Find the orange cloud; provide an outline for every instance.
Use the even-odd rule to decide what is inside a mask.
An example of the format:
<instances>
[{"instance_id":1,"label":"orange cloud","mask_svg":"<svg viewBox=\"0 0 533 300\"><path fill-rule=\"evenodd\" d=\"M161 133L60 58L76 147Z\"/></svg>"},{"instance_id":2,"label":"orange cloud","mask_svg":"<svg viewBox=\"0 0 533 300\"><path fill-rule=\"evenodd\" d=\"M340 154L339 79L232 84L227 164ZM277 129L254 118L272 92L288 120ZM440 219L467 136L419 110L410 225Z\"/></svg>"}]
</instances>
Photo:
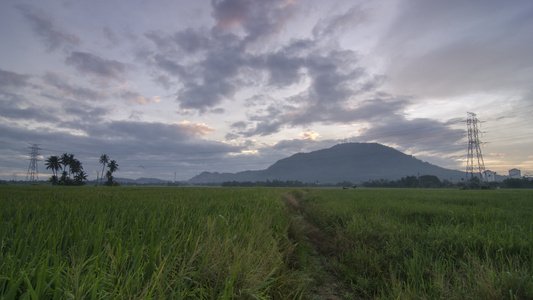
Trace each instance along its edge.
<instances>
[{"instance_id":1,"label":"orange cloud","mask_svg":"<svg viewBox=\"0 0 533 300\"><path fill-rule=\"evenodd\" d=\"M320 134L316 132L312 131L307 131L309 132L304 132L300 133L300 136L304 138L304 139L315 140L320 136Z\"/></svg>"},{"instance_id":2,"label":"orange cloud","mask_svg":"<svg viewBox=\"0 0 533 300\"><path fill-rule=\"evenodd\" d=\"M196 123L185 120L181 122L177 124L176 124L181 132L186 134L195 135L205 135L215 131L214 129L203 123Z\"/></svg>"}]
</instances>

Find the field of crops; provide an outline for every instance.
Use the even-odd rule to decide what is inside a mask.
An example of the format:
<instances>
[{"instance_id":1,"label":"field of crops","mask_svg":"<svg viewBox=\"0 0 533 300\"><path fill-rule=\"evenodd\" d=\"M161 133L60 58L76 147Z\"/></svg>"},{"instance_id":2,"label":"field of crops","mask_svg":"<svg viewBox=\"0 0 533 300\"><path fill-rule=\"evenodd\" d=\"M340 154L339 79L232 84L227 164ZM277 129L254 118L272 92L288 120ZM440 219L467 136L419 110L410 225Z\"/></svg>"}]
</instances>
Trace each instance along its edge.
<instances>
[{"instance_id":1,"label":"field of crops","mask_svg":"<svg viewBox=\"0 0 533 300\"><path fill-rule=\"evenodd\" d=\"M0 186L0 299L232 299L345 299L357 298L410 299L427 298L533 299L533 192L525 190L471 191L416 189L351 189L199 188Z\"/></svg>"}]
</instances>

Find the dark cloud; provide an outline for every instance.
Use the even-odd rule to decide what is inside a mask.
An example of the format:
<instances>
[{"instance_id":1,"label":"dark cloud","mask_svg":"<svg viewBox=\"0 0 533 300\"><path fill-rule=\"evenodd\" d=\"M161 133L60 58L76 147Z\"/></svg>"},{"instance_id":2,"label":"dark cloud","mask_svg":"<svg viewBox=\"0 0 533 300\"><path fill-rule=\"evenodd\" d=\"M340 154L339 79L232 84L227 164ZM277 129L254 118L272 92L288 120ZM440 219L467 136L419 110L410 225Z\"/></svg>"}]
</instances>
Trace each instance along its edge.
<instances>
[{"instance_id":1,"label":"dark cloud","mask_svg":"<svg viewBox=\"0 0 533 300\"><path fill-rule=\"evenodd\" d=\"M423 152L433 154L451 153L462 150L465 146L460 143L464 140L465 133L465 129L457 129L451 126L457 123L454 119L447 122L440 122L432 119L418 118L409 120L402 116L395 116L394 118L390 118L385 122L375 124L356 138L361 141L374 141L396 145L401 150L408 150L412 152Z\"/></svg>"},{"instance_id":2,"label":"dark cloud","mask_svg":"<svg viewBox=\"0 0 533 300\"><path fill-rule=\"evenodd\" d=\"M14 87L18 88L23 87L27 85L30 78L30 76L28 75L19 74L14 72L7 71L0 69L0 88Z\"/></svg>"},{"instance_id":3,"label":"dark cloud","mask_svg":"<svg viewBox=\"0 0 533 300\"><path fill-rule=\"evenodd\" d=\"M74 99L78 100L101 101L108 99L109 97L106 93L102 91L70 84L67 80L56 73L51 72L47 72L43 77L43 81L47 84L56 88L59 93L58 97L65 97Z\"/></svg>"},{"instance_id":4,"label":"dark cloud","mask_svg":"<svg viewBox=\"0 0 533 300\"><path fill-rule=\"evenodd\" d=\"M105 122L105 117L110 113L110 109L101 107L96 107L90 106L82 103L76 102L78 103L69 103L64 105L64 114L70 118L73 118L74 120L71 124L71 128L81 129L85 129L87 125L97 124Z\"/></svg>"},{"instance_id":5,"label":"dark cloud","mask_svg":"<svg viewBox=\"0 0 533 300\"><path fill-rule=\"evenodd\" d=\"M149 32L144 35L156 45L158 52L152 56L152 60L159 69L179 78L180 82L177 93L177 99L182 109L194 109L200 112L207 112L209 108L216 106L226 100L231 100L244 79L243 70L247 68L270 68L272 85L286 85L299 80L298 69L300 63L280 55L273 55L262 57L256 57L247 51L247 44L252 41L279 31L281 27L294 12L294 5L287 1L254 2L250 1L212 1L213 13L217 23L212 31L187 29L178 32L172 35L167 35L160 32ZM246 36L236 33L231 30L235 25L245 30Z\"/></svg>"},{"instance_id":6,"label":"dark cloud","mask_svg":"<svg viewBox=\"0 0 533 300\"><path fill-rule=\"evenodd\" d=\"M291 57L283 53L278 52L266 55L265 61L264 63L269 72L270 76L269 80L269 84L281 87L294 84L299 82L303 77L300 73L304 63L303 59L296 57Z\"/></svg>"},{"instance_id":7,"label":"dark cloud","mask_svg":"<svg viewBox=\"0 0 533 300\"><path fill-rule=\"evenodd\" d=\"M102 29L102 33L104 37L108 42L110 46L115 46L119 44L120 43L120 39L117 35L113 29L108 26L104 26Z\"/></svg>"},{"instance_id":8,"label":"dark cloud","mask_svg":"<svg viewBox=\"0 0 533 300\"><path fill-rule=\"evenodd\" d=\"M127 69L127 66L119 61L106 59L90 53L85 52L73 51L70 55L66 60L67 64L71 65L83 74L89 74L110 79L117 79L122 78Z\"/></svg>"},{"instance_id":9,"label":"dark cloud","mask_svg":"<svg viewBox=\"0 0 533 300\"><path fill-rule=\"evenodd\" d=\"M48 16L45 12L40 9L27 5L18 5L17 7L28 21L33 31L42 41L45 45L48 51L52 51L63 46L79 46L83 41L77 36L70 33L57 25L53 19Z\"/></svg>"},{"instance_id":10,"label":"dark cloud","mask_svg":"<svg viewBox=\"0 0 533 300\"><path fill-rule=\"evenodd\" d=\"M69 131L45 128L30 129L0 124L1 135L0 140L2 144L10 149L18 149L19 159L13 159L14 163L10 169L6 169L3 163L3 172L15 172L21 169L27 169L28 157L20 156L21 150L24 154L30 142L40 144L40 154L46 157L50 155L59 155L66 152L74 154L83 164L84 168L89 174L89 179L96 179L96 171L101 171L101 166L98 162L99 156L104 153L117 160L119 167L116 177L136 178L143 177L148 173L152 176L164 179L170 179L176 171L178 175L178 179L185 180L190 178L226 159L230 153L239 153L243 148L222 143L190 138L191 127L171 124L120 121L96 123L89 125L85 135L75 135ZM41 178L47 176L41 161L39 168ZM236 163L235 158L228 158ZM227 166L232 167L230 161Z\"/></svg>"},{"instance_id":11,"label":"dark cloud","mask_svg":"<svg viewBox=\"0 0 533 300\"><path fill-rule=\"evenodd\" d=\"M58 115L52 108L48 107L36 106L25 103L24 99L20 99L15 95L6 94L0 92L0 105L2 108L0 111L0 116L7 119L12 121L14 120L27 122L32 121L44 123L54 123L59 121Z\"/></svg>"},{"instance_id":12,"label":"dark cloud","mask_svg":"<svg viewBox=\"0 0 533 300\"><path fill-rule=\"evenodd\" d=\"M285 23L292 17L296 10L296 5L293 1L283 0L264 1L242 0L212 0L213 15L216 20L218 29L227 30L237 26L241 26L247 34L246 41L254 41L263 37L267 37L280 31Z\"/></svg>"},{"instance_id":13,"label":"dark cloud","mask_svg":"<svg viewBox=\"0 0 533 300\"><path fill-rule=\"evenodd\" d=\"M188 27L188 29L175 33L174 39L178 46L186 52L191 54L193 53L197 53L197 51L203 51L209 48L210 41L207 33L203 30L194 30Z\"/></svg>"},{"instance_id":14,"label":"dark cloud","mask_svg":"<svg viewBox=\"0 0 533 300\"><path fill-rule=\"evenodd\" d=\"M153 56L153 59L156 65L157 66L171 75L173 75L185 81L188 80L188 72L186 67L177 63L177 62L162 55L157 54ZM167 82L168 85L168 79L166 82Z\"/></svg>"}]
</instances>

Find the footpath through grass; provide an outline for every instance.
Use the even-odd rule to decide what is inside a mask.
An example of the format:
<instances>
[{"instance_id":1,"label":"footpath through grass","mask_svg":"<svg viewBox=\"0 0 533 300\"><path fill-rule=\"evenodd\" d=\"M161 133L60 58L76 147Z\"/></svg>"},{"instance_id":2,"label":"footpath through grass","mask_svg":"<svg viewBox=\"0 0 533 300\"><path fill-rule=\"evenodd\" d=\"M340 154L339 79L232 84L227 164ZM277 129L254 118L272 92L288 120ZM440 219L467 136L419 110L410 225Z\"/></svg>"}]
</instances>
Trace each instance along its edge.
<instances>
[{"instance_id":1,"label":"footpath through grass","mask_svg":"<svg viewBox=\"0 0 533 300\"><path fill-rule=\"evenodd\" d=\"M330 190L324 189L295 194L301 214L327 237L327 247L322 247L322 256L328 258L322 270L335 276L344 288L337 296L342 298L427 299L533 299L533 192L524 190L474 191L403 189L376 189ZM311 258L313 252L304 252Z\"/></svg>"},{"instance_id":2,"label":"footpath through grass","mask_svg":"<svg viewBox=\"0 0 533 300\"><path fill-rule=\"evenodd\" d=\"M533 299L533 192L528 190L473 191L421 189L349 189L196 188L0 186L0 299L377 299Z\"/></svg>"}]
</instances>

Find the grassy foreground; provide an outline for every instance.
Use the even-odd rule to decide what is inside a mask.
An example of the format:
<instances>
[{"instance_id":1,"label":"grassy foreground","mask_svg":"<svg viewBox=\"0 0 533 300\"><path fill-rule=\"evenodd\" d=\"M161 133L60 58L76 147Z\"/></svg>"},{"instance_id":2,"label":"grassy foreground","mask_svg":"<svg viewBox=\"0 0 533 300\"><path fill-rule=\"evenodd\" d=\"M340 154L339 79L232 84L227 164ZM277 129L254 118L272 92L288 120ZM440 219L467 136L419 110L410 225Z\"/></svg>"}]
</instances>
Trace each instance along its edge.
<instances>
[{"instance_id":1,"label":"grassy foreground","mask_svg":"<svg viewBox=\"0 0 533 300\"><path fill-rule=\"evenodd\" d=\"M322 242L327 244L323 251L330 258L325 266L326 271L334 273L345 287L344 297L402 299L533 299L533 192L529 190L463 191L455 190L389 189L343 190L314 190L306 194L295 194L299 199L299 206L308 219L330 238Z\"/></svg>"},{"instance_id":2,"label":"grassy foreground","mask_svg":"<svg viewBox=\"0 0 533 300\"><path fill-rule=\"evenodd\" d=\"M475 191L406 189L309 189L305 190L264 188L179 188L0 186L0 299L291 299L345 299L360 298L405 299L436 298L459 299L533 299L533 192L525 190Z\"/></svg>"},{"instance_id":3,"label":"grassy foreground","mask_svg":"<svg viewBox=\"0 0 533 300\"><path fill-rule=\"evenodd\" d=\"M290 270L285 267L293 245L287 237L289 219L279 193L263 189L181 188L116 188L94 187L48 187L44 186L16 187L2 186L0 190L1 249L0 254L0 299L150 299L162 299L273 298L298 296L300 289Z\"/></svg>"}]
</instances>

